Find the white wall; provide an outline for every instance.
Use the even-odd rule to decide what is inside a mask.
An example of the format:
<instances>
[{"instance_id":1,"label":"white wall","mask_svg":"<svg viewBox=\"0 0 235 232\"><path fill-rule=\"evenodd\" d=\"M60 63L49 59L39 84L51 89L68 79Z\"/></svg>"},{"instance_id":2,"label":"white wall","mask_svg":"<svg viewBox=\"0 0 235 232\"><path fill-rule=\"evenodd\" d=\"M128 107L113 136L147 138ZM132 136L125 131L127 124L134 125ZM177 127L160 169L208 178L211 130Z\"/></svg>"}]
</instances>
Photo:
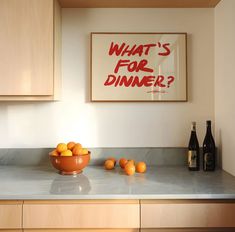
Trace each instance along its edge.
<instances>
[{"instance_id":1,"label":"white wall","mask_svg":"<svg viewBox=\"0 0 235 232\"><path fill-rule=\"evenodd\" d=\"M205 120L210 119L214 120L214 9L63 9L63 48L62 52L63 72L63 98L62 102L42 103L0 103L0 147L49 147L54 146L61 141L77 140L89 147L144 147L153 146L160 147L187 146L190 132L190 123L193 119L198 122L199 141L202 142L205 131ZM88 103L89 56L89 35L91 31L96 32L183 32L189 33L188 46L188 74L189 102L185 103Z\"/></svg>"},{"instance_id":2,"label":"white wall","mask_svg":"<svg viewBox=\"0 0 235 232\"><path fill-rule=\"evenodd\" d=\"M235 134L234 136L235 128L235 122L234 124L235 116L235 60L234 56L235 50L235 0L223 0L218 5L215 10L215 108L216 130L216 134L217 142L219 146L220 154L222 154L222 161L223 169L235 175Z\"/></svg>"}]
</instances>

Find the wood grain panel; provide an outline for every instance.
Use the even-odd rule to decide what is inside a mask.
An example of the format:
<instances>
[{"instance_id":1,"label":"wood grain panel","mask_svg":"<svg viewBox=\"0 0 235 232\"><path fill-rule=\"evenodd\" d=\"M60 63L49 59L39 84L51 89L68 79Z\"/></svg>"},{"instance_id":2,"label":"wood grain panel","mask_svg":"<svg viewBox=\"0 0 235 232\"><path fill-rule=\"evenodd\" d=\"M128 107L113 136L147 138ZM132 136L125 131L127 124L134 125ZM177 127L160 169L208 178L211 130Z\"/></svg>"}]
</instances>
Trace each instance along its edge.
<instances>
[{"instance_id":1,"label":"wood grain panel","mask_svg":"<svg viewBox=\"0 0 235 232\"><path fill-rule=\"evenodd\" d=\"M1 230L0 228L0 232L23 232L23 230L10 230L12 229L8 230L10 229L5 230Z\"/></svg>"},{"instance_id":2,"label":"wood grain panel","mask_svg":"<svg viewBox=\"0 0 235 232\"><path fill-rule=\"evenodd\" d=\"M53 95L53 18L54 0L1 0L0 5L0 70L1 76L0 95L47 95L45 96Z\"/></svg>"},{"instance_id":3,"label":"wood grain panel","mask_svg":"<svg viewBox=\"0 0 235 232\"><path fill-rule=\"evenodd\" d=\"M18 229L22 228L22 203L18 202L4 202L4 204L1 200L0 205L0 230L3 229Z\"/></svg>"},{"instance_id":4,"label":"wood grain panel","mask_svg":"<svg viewBox=\"0 0 235 232\"><path fill-rule=\"evenodd\" d=\"M59 100L61 96L61 60L62 38L62 19L61 8L57 0L54 0L54 73L53 100Z\"/></svg>"},{"instance_id":5,"label":"wood grain panel","mask_svg":"<svg viewBox=\"0 0 235 232\"><path fill-rule=\"evenodd\" d=\"M206 228L198 229L199 228L191 229L186 229L183 228L179 229L141 229L140 232L234 232L234 228L208 228L204 229Z\"/></svg>"},{"instance_id":6,"label":"wood grain panel","mask_svg":"<svg viewBox=\"0 0 235 232\"><path fill-rule=\"evenodd\" d=\"M110 199L104 200L27 200L23 202L26 204L34 204L32 205L39 204L74 204L139 204L139 200L122 200L118 199L116 200Z\"/></svg>"},{"instance_id":7,"label":"wood grain panel","mask_svg":"<svg viewBox=\"0 0 235 232\"><path fill-rule=\"evenodd\" d=\"M58 100L58 98L55 98L54 95L48 96L19 96L21 95L15 96L1 96L0 94L0 101L6 101L6 102L10 101L14 101L16 102L18 101L25 102L23 101L27 102L32 101L30 102L51 101Z\"/></svg>"},{"instance_id":8,"label":"wood grain panel","mask_svg":"<svg viewBox=\"0 0 235 232\"><path fill-rule=\"evenodd\" d=\"M5 230L1 230L0 228L0 232L23 232L23 230L10 230L12 229L8 230L10 229Z\"/></svg>"},{"instance_id":9,"label":"wood grain panel","mask_svg":"<svg viewBox=\"0 0 235 232\"><path fill-rule=\"evenodd\" d=\"M143 204L207 204L211 203L215 204L220 203L235 203L235 200L231 199L211 199L213 200L207 199L160 199L156 200L152 199L148 199L146 200L140 200L140 203Z\"/></svg>"},{"instance_id":10,"label":"wood grain panel","mask_svg":"<svg viewBox=\"0 0 235 232\"><path fill-rule=\"evenodd\" d=\"M184 204L186 203L167 204L161 203L151 204L142 202L141 207L141 227L144 228L197 228L204 227L202 228L227 227L235 227L235 203L192 203Z\"/></svg>"},{"instance_id":11,"label":"wood grain panel","mask_svg":"<svg viewBox=\"0 0 235 232\"><path fill-rule=\"evenodd\" d=\"M139 229L43 229L43 230L43 232L139 232ZM42 231L42 230L38 229L28 229L23 231L28 232L38 232Z\"/></svg>"},{"instance_id":12,"label":"wood grain panel","mask_svg":"<svg viewBox=\"0 0 235 232\"><path fill-rule=\"evenodd\" d=\"M27 229L34 228L90 228L140 228L140 213L139 204L134 204L118 203L114 204L110 203L85 203L65 204L61 204L57 202L57 204L49 204L44 203L40 204L34 204L25 202L23 209L23 227Z\"/></svg>"},{"instance_id":13,"label":"wood grain panel","mask_svg":"<svg viewBox=\"0 0 235 232\"><path fill-rule=\"evenodd\" d=\"M221 0L111 0L59 0L62 7L67 8L212 8L216 6L220 1Z\"/></svg>"},{"instance_id":14,"label":"wood grain panel","mask_svg":"<svg viewBox=\"0 0 235 232\"><path fill-rule=\"evenodd\" d=\"M23 203L23 201L17 200L0 200L0 205L19 205L17 204L22 205Z\"/></svg>"}]
</instances>

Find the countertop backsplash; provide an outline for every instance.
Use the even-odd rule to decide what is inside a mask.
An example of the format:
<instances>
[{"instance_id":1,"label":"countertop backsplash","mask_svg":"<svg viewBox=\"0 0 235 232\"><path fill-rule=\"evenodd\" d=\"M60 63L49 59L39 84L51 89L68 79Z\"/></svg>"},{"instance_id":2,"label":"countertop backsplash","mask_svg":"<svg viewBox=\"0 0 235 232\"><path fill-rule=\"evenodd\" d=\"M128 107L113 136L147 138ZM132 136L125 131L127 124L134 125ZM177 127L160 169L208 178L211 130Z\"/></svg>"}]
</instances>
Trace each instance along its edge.
<instances>
[{"instance_id":1,"label":"countertop backsplash","mask_svg":"<svg viewBox=\"0 0 235 232\"><path fill-rule=\"evenodd\" d=\"M144 148L134 147L132 148L88 148L91 152L91 158L90 165L102 165L105 159L109 157L114 157L118 159L122 157L129 159L133 159L137 161L145 161L147 165L154 166L183 166L187 165L187 156L186 154L187 148L174 148L176 147L168 148L159 148L155 147L149 148ZM14 148L8 149L2 148L4 149L0 149L0 165L10 165L25 166L50 165L48 154L53 148Z\"/></svg>"},{"instance_id":2,"label":"countertop backsplash","mask_svg":"<svg viewBox=\"0 0 235 232\"><path fill-rule=\"evenodd\" d=\"M103 165L104 160L109 157L114 157L119 160L122 157L129 159L133 159L137 161L144 161L147 165L152 166L187 166L187 148L183 147L171 147L167 148L151 147L138 147L126 148L88 148L91 152L91 156L90 165ZM50 165L48 154L54 148L0 148L0 165L6 165L27 166ZM221 166L221 159L217 151L217 168ZM200 153L202 154L202 150ZM202 157L201 162L202 164Z\"/></svg>"}]
</instances>

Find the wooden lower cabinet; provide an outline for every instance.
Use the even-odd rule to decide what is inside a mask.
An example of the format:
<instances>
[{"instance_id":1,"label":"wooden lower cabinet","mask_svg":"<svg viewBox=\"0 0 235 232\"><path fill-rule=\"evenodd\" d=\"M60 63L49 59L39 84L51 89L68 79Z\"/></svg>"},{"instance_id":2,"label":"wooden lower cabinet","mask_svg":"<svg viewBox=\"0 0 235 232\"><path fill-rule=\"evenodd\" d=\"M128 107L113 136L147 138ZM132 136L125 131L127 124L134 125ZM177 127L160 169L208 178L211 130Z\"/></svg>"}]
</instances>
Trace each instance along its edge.
<instances>
[{"instance_id":1,"label":"wooden lower cabinet","mask_svg":"<svg viewBox=\"0 0 235 232\"><path fill-rule=\"evenodd\" d=\"M23 202L21 201L0 201L0 230L1 232L6 231L22 231L17 229L22 229L22 206Z\"/></svg>"},{"instance_id":2,"label":"wooden lower cabinet","mask_svg":"<svg viewBox=\"0 0 235 232\"><path fill-rule=\"evenodd\" d=\"M26 232L43 232L41 231L46 232L139 232L139 229L27 229L23 231Z\"/></svg>"},{"instance_id":3,"label":"wooden lower cabinet","mask_svg":"<svg viewBox=\"0 0 235 232\"><path fill-rule=\"evenodd\" d=\"M235 232L235 201L183 200L89 200L78 200L74 201L70 200L58 201L60 200L48 201L43 200L41 201L0 201L0 232L71 232Z\"/></svg>"},{"instance_id":4,"label":"wooden lower cabinet","mask_svg":"<svg viewBox=\"0 0 235 232\"><path fill-rule=\"evenodd\" d=\"M140 232L233 232L235 231L234 228L205 228L197 229L199 228L195 229L197 228L190 229L180 228L181 229L177 228L179 229L141 229Z\"/></svg>"},{"instance_id":5,"label":"wooden lower cabinet","mask_svg":"<svg viewBox=\"0 0 235 232\"><path fill-rule=\"evenodd\" d=\"M140 228L140 206L138 200L127 200L122 201L118 200L107 201L109 200L101 201L96 201L90 200L88 201L51 201L47 202L43 201L25 201L23 208L23 228L26 229L92 229L99 229L103 228L110 229L136 229Z\"/></svg>"},{"instance_id":6,"label":"wooden lower cabinet","mask_svg":"<svg viewBox=\"0 0 235 232\"><path fill-rule=\"evenodd\" d=\"M3 229L2 231L0 228L0 232L23 232L23 230L14 230L8 229L10 230L6 229L8 230Z\"/></svg>"},{"instance_id":7,"label":"wooden lower cabinet","mask_svg":"<svg viewBox=\"0 0 235 232\"><path fill-rule=\"evenodd\" d=\"M171 230L174 228L184 228L187 232L195 231L194 229L197 228L196 231L200 228L205 228L201 231L209 231L209 229L213 229L214 232L217 228L219 232L225 231L225 228L231 229L232 227L235 232L235 202L209 201L197 201L199 200L191 201L158 201L146 200L141 202L141 224L142 232L158 232L178 231L176 230ZM152 230L145 230L147 229L154 229ZM223 230L218 228L224 228Z\"/></svg>"}]
</instances>

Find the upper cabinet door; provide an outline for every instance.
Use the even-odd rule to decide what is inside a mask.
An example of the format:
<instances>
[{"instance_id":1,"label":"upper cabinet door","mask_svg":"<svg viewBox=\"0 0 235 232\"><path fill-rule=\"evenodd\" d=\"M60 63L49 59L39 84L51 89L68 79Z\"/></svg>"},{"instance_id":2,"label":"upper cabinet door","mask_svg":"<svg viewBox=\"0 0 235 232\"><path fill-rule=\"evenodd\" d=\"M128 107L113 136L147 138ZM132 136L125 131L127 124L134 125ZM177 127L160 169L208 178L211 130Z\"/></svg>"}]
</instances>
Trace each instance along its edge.
<instances>
[{"instance_id":1,"label":"upper cabinet door","mask_svg":"<svg viewBox=\"0 0 235 232\"><path fill-rule=\"evenodd\" d=\"M13 96L46 96L54 94L54 21L54 0L1 0L0 3L0 81L0 95Z\"/></svg>"}]
</instances>

